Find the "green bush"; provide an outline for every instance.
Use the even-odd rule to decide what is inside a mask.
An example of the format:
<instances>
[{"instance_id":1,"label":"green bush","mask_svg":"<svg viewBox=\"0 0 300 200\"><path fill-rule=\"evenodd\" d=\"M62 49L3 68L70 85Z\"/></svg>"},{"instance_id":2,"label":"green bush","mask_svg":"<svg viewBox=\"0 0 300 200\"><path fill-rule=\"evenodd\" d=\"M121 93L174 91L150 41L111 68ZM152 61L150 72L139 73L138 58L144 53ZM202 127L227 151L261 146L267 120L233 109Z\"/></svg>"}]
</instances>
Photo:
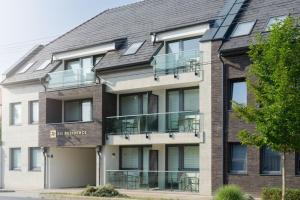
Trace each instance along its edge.
<instances>
[{"instance_id":1,"label":"green bush","mask_svg":"<svg viewBox=\"0 0 300 200\"><path fill-rule=\"evenodd\" d=\"M239 187L235 185L229 185L222 187L217 191L216 195L215 200L245 200L244 195L245 195Z\"/></svg>"},{"instance_id":2,"label":"green bush","mask_svg":"<svg viewBox=\"0 0 300 200\"><path fill-rule=\"evenodd\" d=\"M281 194L282 196L281 189L277 188L263 188L262 193L262 199L265 200L281 200ZM286 192L286 200L300 200L300 189L287 189Z\"/></svg>"},{"instance_id":3,"label":"green bush","mask_svg":"<svg viewBox=\"0 0 300 200\"><path fill-rule=\"evenodd\" d=\"M83 196L103 197L110 197L123 196L111 185L104 185L106 186L99 187L87 186L87 188L80 194Z\"/></svg>"},{"instance_id":4,"label":"green bush","mask_svg":"<svg viewBox=\"0 0 300 200\"><path fill-rule=\"evenodd\" d=\"M110 185L108 185L101 187L97 188L96 192L94 192L93 196L100 197L115 197L120 195L120 194L114 187Z\"/></svg>"},{"instance_id":5,"label":"green bush","mask_svg":"<svg viewBox=\"0 0 300 200\"><path fill-rule=\"evenodd\" d=\"M93 193L96 192L97 188L92 186L87 186L87 188L80 194L83 196L93 196Z\"/></svg>"}]
</instances>

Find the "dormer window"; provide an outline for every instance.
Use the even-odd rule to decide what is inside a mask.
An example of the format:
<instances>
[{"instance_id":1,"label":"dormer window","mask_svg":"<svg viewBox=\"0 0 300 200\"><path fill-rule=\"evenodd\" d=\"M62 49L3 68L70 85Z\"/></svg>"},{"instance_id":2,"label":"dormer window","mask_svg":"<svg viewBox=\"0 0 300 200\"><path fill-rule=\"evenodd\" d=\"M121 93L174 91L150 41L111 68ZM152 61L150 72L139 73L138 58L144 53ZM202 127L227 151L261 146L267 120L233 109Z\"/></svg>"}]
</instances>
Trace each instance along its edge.
<instances>
[{"instance_id":1,"label":"dormer window","mask_svg":"<svg viewBox=\"0 0 300 200\"><path fill-rule=\"evenodd\" d=\"M255 21L250 21L252 22L244 22L238 23L236 27L231 36L232 37L236 37L248 35L251 33L253 28L255 24Z\"/></svg>"},{"instance_id":2,"label":"dormer window","mask_svg":"<svg viewBox=\"0 0 300 200\"><path fill-rule=\"evenodd\" d=\"M166 53L178 53L182 51L197 50L199 50L200 41L199 43L200 38L196 37L198 38L192 38L179 40L175 41L167 42L166 49Z\"/></svg>"},{"instance_id":3,"label":"dormer window","mask_svg":"<svg viewBox=\"0 0 300 200\"><path fill-rule=\"evenodd\" d=\"M143 45L144 41L143 42L139 42L131 44L124 54L122 55L129 55L136 54L136 53L141 47Z\"/></svg>"},{"instance_id":4,"label":"dormer window","mask_svg":"<svg viewBox=\"0 0 300 200\"><path fill-rule=\"evenodd\" d=\"M284 16L272 17L269 19L267 26L265 31L271 31L273 25L275 25L275 24L283 22L287 17L285 14Z\"/></svg>"},{"instance_id":5,"label":"dormer window","mask_svg":"<svg viewBox=\"0 0 300 200\"><path fill-rule=\"evenodd\" d=\"M31 62L29 63L23 68L19 71L17 72L18 74L25 73L29 68L33 66L33 64L35 63Z\"/></svg>"}]
</instances>

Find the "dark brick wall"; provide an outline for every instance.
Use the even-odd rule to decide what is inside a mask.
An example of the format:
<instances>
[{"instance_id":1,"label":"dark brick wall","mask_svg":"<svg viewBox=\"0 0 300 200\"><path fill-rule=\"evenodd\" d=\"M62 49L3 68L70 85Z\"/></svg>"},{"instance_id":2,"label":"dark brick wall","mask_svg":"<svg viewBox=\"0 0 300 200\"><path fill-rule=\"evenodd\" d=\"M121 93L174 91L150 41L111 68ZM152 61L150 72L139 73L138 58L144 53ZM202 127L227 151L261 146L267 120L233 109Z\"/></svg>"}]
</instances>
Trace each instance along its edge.
<instances>
[{"instance_id":1,"label":"dark brick wall","mask_svg":"<svg viewBox=\"0 0 300 200\"><path fill-rule=\"evenodd\" d=\"M211 99L212 107L211 106L212 112L212 136L211 134L212 142L212 191L215 192L219 187L223 185L223 127L223 100L222 96L223 92L223 73L222 64L218 56L218 50L221 42L212 42L212 65L211 71L212 95Z\"/></svg>"},{"instance_id":2,"label":"dark brick wall","mask_svg":"<svg viewBox=\"0 0 300 200\"><path fill-rule=\"evenodd\" d=\"M237 78L245 78L250 64L250 60L246 54L239 54L241 55L228 56L224 58L225 64L226 76L225 89L226 93L224 98L225 102L224 103L226 107L225 130L226 136L225 140L226 142L225 149L228 150L228 144L231 142L237 142L239 141L237 137L238 132L243 129L254 130L254 126L246 123L235 117L234 113L228 109L230 90L229 80ZM242 187L246 191L255 195L258 195L261 191L262 187L270 186L274 186L281 187L281 176L268 176L260 174L260 150L254 146L250 146L248 149L247 175L234 175L228 174L228 151L226 151L225 162L225 169L226 175L225 180L230 184L236 184ZM291 154L287 156L286 164L287 176L287 183L288 187L295 188L300 188L300 176L295 176L295 154ZM248 103L253 104L255 103L253 95L249 94L248 90Z\"/></svg>"},{"instance_id":3,"label":"dark brick wall","mask_svg":"<svg viewBox=\"0 0 300 200\"><path fill-rule=\"evenodd\" d=\"M41 92L39 96L40 100L40 110L39 141L39 145L48 147L55 146L91 146L102 145L102 123L103 119L102 110L102 106L103 98L104 94L103 85L93 85L93 86L54 91ZM46 119L49 112L53 114L49 116L55 116L53 113L59 113L61 117L62 110L57 107L57 103L53 104L53 102L59 102L64 99L64 100L79 99L83 99L86 98L93 98L93 121L91 122L58 123L46 123ZM61 136L57 136L57 138L50 138L50 130L65 131L86 131L86 135Z\"/></svg>"}]
</instances>

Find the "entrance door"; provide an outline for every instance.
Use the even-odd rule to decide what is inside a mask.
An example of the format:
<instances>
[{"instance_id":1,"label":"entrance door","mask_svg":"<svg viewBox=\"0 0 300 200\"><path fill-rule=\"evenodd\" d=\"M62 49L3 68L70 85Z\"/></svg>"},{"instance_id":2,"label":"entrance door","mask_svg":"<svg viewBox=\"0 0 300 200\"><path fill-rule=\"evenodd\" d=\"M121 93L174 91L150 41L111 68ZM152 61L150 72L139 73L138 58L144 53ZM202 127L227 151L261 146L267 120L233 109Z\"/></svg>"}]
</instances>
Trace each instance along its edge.
<instances>
[{"instance_id":1,"label":"entrance door","mask_svg":"<svg viewBox=\"0 0 300 200\"><path fill-rule=\"evenodd\" d=\"M149 187L152 188L158 187L158 156L158 150L150 150L149 153Z\"/></svg>"}]
</instances>

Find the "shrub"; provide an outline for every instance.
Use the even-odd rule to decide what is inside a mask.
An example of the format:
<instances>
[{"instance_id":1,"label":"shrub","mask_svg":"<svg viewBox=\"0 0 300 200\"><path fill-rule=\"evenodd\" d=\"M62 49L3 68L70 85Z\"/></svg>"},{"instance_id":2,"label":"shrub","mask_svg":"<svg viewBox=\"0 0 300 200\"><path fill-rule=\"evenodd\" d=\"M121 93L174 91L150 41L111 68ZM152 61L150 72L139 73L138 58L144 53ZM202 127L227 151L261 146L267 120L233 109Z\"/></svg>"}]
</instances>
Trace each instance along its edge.
<instances>
[{"instance_id":1,"label":"shrub","mask_svg":"<svg viewBox=\"0 0 300 200\"><path fill-rule=\"evenodd\" d=\"M96 192L93 193L93 196L100 197L115 197L120 195L120 193L111 185L105 185L105 186L97 188Z\"/></svg>"},{"instance_id":2,"label":"shrub","mask_svg":"<svg viewBox=\"0 0 300 200\"><path fill-rule=\"evenodd\" d=\"M281 200L281 189L277 188L263 188L262 193L262 199L265 200ZM286 192L286 200L299 200L300 198L300 189L287 189Z\"/></svg>"},{"instance_id":3,"label":"shrub","mask_svg":"<svg viewBox=\"0 0 300 200\"><path fill-rule=\"evenodd\" d=\"M86 196L103 197L110 197L123 196L111 185L104 185L106 186L99 187L87 186L87 187L81 194L82 196Z\"/></svg>"},{"instance_id":4,"label":"shrub","mask_svg":"<svg viewBox=\"0 0 300 200\"><path fill-rule=\"evenodd\" d=\"M245 200L244 195L245 195L239 187L234 185L228 185L219 189L216 194L215 200Z\"/></svg>"},{"instance_id":5,"label":"shrub","mask_svg":"<svg viewBox=\"0 0 300 200\"><path fill-rule=\"evenodd\" d=\"M96 192L97 188L92 186L87 186L87 188L80 194L83 196L93 196L93 193Z\"/></svg>"}]
</instances>

